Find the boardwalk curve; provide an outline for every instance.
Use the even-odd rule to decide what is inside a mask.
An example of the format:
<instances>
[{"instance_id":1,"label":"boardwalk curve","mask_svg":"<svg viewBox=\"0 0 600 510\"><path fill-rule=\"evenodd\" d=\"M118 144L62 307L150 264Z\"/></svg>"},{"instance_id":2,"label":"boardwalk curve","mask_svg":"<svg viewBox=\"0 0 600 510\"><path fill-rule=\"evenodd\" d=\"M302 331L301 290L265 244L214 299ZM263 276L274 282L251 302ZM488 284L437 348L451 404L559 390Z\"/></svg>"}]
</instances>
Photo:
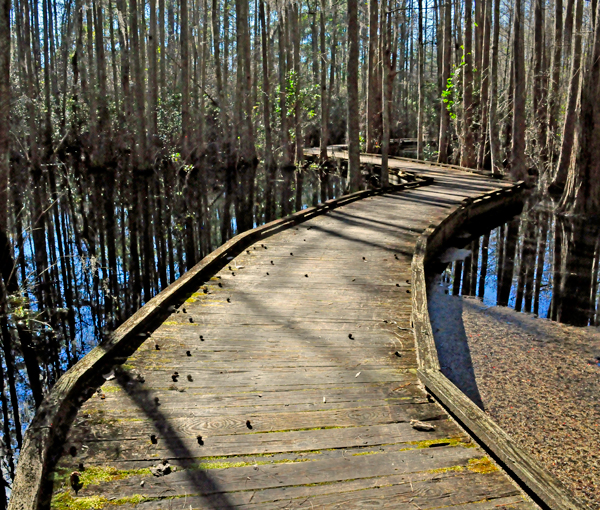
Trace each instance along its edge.
<instances>
[{"instance_id":1,"label":"boardwalk curve","mask_svg":"<svg viewBox=\"0 0 600 510\"><path fill-rule=\"evenodd\" d=\"M361 192L278 221L234 238L156 297L116 331L111 341L91 352L58 382L28 430L9 509L43 508L51 502L53 508L322 508L347 507L488 509L500 506L523 509L536 508L461 427L423 390L418 377L425 367L423 350L415 348L412 326L426 328L413 311L414 275L413 254L420 235L485 194L515 190L515 184L405 161L394 161L389 165L425 178L382 192ZM411 425L412 419L436 426L430 432Z\"/></svg>"}]
</instances>

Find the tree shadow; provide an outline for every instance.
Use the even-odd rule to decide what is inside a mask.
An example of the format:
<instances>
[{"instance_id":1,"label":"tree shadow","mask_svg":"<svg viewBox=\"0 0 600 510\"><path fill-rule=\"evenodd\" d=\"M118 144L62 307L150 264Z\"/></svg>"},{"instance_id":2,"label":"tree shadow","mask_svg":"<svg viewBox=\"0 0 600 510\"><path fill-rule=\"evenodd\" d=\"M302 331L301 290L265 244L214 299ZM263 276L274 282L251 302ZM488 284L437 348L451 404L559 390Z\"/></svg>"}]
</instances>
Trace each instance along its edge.
<instances>
[{"instance_id":1,"label":"tree shadow","mask_svg":"<svg viewBox=\"0 0 600 510\"><path fill-rule=\"evenodd\" d=\"M229 510L235 508L219 485L206 471L198 468L196 459L198 455L190 451L178 433L171 424L168 418L160 410L160 403L156 400L153 392L132 381L127 371L122 370L115 370L116 379L120 386L127 394L131 400L154 424L159 434L161 441L165 443L170 452L177 453L177 463L182 469L189 483L196 491L195 496L203 497L208 508Z\"/></svg>"}]
</instances>

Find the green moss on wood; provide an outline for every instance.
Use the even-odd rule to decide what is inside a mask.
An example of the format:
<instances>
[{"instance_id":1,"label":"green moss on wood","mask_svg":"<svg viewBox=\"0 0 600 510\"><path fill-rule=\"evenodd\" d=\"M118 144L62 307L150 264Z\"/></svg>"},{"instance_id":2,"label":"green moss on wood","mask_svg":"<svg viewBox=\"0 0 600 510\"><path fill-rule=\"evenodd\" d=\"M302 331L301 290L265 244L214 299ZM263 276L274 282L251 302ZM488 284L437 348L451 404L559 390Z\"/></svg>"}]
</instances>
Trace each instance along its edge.
<instances>
[{"instance_id":1,"label":"green moss on wood","mask_svg":"<svg viewBox=\"0 0 600 510\"><path fill-rule=\"evenodd\" d=\"M466 443L456 436L452 438L448 438L429 440L410 442L407 444L415 445L417 449L429 448L436 445L460 446L468 448L476 447L476 444L472 443Z\"/></svg>"},{"instance_id":2,"label":"green moss on wood","mask_svg":"<svg viewBox=\"0 0 600 510\"><path fill-rule=\"evenodd\" d=\"M480 458L475 458L469 459L468 464L468 469L474 472L482 474L486 474L498 471L498 469L494 463L487 457Z\"/></svg>"},{"instance_id":3,"label":"green moss on wood","mask_svg":"<svg viewBox=\"0 0 600 510\"><path fill-rule=\"evenodd\" d=\"M433 469L425 471L427 473L441 473L450 472L454 471L459 472L464 470L464 466L456 465L458 466L452 466L443 468Z\"/></svg>"},{"instance_id":4,"label":"green moss on wood","mask_svg":"<svg viewBox=\"0 0 600 510\"><path fill-rule=\"evenodd\" d=\"M120 386L116 385L106 385L106 384L102 386L102 391L105 393L114 393L121 392L122 390L122 388Z\"/></svg>"},{"instance_id":5,"label":"green moss on wood","mask_svg":"<svg viewBox=\"0 0 600 510\"><path fill-rule=\"evenodd\" d=\"M307 428L289 429L275 430L263 431L251 432L246 434L257 434L278 433L294 432L303 431L321 430L338 429L347 428L349 427L333 426L325 426L321 427Z\"/></svg>"},{"instance_id":6,"label":"green moss on wood","mask_svg":"<svg viewBox=\"0 0 600 510\"><path fill-rule=\"evenodd\" d=\"M216 461L210 462L202 462L196 465L195 469L209 470L214 469L225 469L252 466L276 464L290 464L302 462L308 462L312 459L295 459L293 460L287 459L281 460L259 461L254 461L220 462Z\"/></svg>"},{"instance_id":7,"label":"green moss on wood","mask_svg":"<svg viewBox=\"0 0 600 510\"><path fill-rule=\"evenodd\" d=\"M91 466L80 472L80 481L85 488L89 485L98 485L102 483L120 480L135 476L149 476L153 473L147 468L124 470L120 470L111 466ZM71 469L60 468L52 475L57 489L68 486Z\"/></svg>"},{"instance_id":8,"label":"green moss on wood","mask_svg":"<svg viewBox=\"0 0 600 510\"><path fill-rule=\"evenodd\" d=\"M357 453L353 454L353 456L371 455L376 454L384 453L384 451L378 450L376 451L369 451Z\"/></svg>"},{"instance_id":9,"label":"green moss on wood","mask_svg":"<svg viewBox=\"0 0 600 510\"><path fill-rule=\"evenodd\" d=\"M110 500L103 496L74 497L68 492L62 492L55 495L51 502L51 510L101 510L107 506L136 505L144 501L156 498L147 498L141 495L137 494L127 497Z\"/></svg>"}]
</instances>

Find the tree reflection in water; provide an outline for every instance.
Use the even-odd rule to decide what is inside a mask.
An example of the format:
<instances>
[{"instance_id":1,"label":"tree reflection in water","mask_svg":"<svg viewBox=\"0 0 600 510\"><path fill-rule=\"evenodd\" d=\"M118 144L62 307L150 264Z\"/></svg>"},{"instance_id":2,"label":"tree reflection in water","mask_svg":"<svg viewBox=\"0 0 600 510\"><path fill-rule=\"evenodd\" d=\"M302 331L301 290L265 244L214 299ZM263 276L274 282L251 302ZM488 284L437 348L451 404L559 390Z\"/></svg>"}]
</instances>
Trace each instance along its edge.
<instances>
[{"instance_id":1,"label":"tree reflection in water","mask_svg":"<svg viewBox=\"0 0 600 510\"><path fill-rule=\"evenodd\" d=\"M600 245L600 226L594 218L559 215L554 212L552 203L548 201L537 201L532 197L526 205L522 214L469 243L471 254L463 261L455 261L446 269L453 295L478 296L486 305L512 306L515 310L531 313L560 322L577 326L600 325L599 267Z\"/></svg>"}]
</instances>

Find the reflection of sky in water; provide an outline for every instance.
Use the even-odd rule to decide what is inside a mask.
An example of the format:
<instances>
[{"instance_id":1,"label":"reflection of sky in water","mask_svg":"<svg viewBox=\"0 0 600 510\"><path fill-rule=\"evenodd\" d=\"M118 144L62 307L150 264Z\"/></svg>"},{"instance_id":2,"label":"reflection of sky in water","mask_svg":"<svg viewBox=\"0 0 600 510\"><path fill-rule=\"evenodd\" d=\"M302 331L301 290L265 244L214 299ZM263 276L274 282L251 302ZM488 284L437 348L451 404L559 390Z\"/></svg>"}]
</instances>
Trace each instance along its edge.
<instances>
[{"instance_id":1,"label":"reflection of sky in water","mask_svg":"<svg viewBox=\"0 0 600 510\"><path fill-rule=\"evenodd\" d=\"M543 268L539 298L539 317L548 318L552 297L553 283L554 233L554 223L552 219L549 224L543 264ZM500 233L500 226L490 232L487 267L484 290L483 303L488 306L496 306L497 302L498 284L498 241ZM522 228L520 228L517 246L515 253L515 259L512 283L508 306L514 309L516 301L518 278L521 261L521 253L523 246L523 235ZM481 273L482 252L481 245L483 241L483 236L479 238L480 248L478 261L477 292L479 292L479 280ZM453 274L453 265L445 271L449 280L448 288L450 293L452 292ZM536 258L534 266L534 276L537 268L539 254L536 252ZM536 228L536 250L538 241ZM532 311L534 301L533 297L532 302Z\"/></svg>"}]
</instances>

